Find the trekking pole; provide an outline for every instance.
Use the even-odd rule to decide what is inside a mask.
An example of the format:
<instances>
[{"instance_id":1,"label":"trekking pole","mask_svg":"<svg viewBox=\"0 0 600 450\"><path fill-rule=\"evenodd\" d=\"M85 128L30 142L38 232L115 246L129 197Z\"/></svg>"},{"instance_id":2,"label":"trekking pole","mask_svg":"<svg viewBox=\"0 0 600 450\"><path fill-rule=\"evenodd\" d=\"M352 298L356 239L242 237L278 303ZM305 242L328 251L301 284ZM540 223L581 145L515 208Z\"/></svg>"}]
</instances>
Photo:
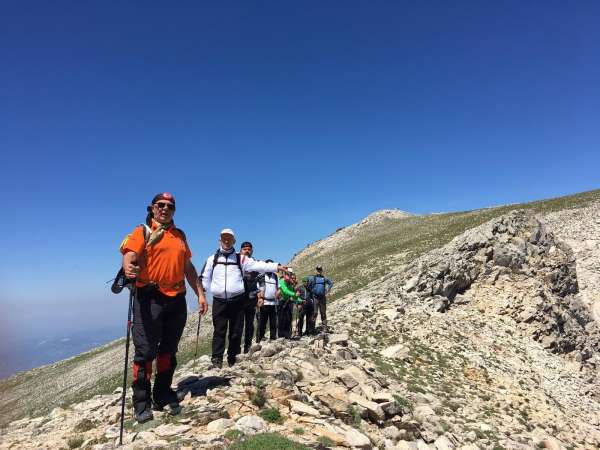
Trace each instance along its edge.
<instances>
[{"instance_id":1,"label":"trekking pole","mask_svg":"<svg viewBox=\"0 0 600 450\"><path fill-rule=\"evenodd\" d=\"M202 316L200 311L199 309L198 316L198 320L196 337L195 354L195 361L196 371L198 371L198 350L199 342L200 328Z\"/></svg>"},{"instance_id":2,"label":"trekking pole","mask_svg":"<svg viewBox=\"0 0 600 450\"><path fill-rule=\"evenodd\" d=\"M255 309L256 331L256 342L259 343L260 331L260 306L257 305Z\"/></svg>"},{"instance_id":3,"label":"trekking pole","mask_svg":"<svg viewBox=\"0 0 600 450\"><path fill-rule=\"evenodd\" d=\"M122 444L124 425L125 400L126 396L126 390L128 366L129 350L129 345L130 341L134 299L136 295L136 285L134 279L130 290L127 325L126 344L124 367L123 386L122 390L121 407L120 429L119 440L119 446L123 445Z\"/></svg>"},{"instance_id":4,"label":"trekking pole","mask_svg":"<svg viewBox=\"0 0 600 450\"><path fill-rule=\"evenodd\" d=\"M276 299L275 310L275 317L276 327L275 325L276 331L276 337L280 337L279 334L279 301L280 300Z\"/></svg>"}]
</instances>

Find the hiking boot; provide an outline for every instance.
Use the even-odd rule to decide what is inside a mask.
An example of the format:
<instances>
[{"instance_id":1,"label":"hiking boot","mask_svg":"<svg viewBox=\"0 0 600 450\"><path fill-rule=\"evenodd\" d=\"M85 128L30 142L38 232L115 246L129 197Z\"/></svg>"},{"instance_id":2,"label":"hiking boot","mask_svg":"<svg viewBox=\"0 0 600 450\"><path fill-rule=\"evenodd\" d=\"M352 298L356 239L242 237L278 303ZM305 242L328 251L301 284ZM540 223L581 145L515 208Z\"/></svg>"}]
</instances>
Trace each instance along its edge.
<instances>
[{"instance_id":1,"label":"hiking boot","mask_svg":"<svg viewBox=\"0 0 600 450\"><path fill-rule=\"evenodd\" d=\"M219 369L221 369L223 365L223 360L218 358L211 358L212 368Z\"/></svg>"},{"instance_id":2,"label":"hiking boot","mask_svg":"<svg viewBox=\"0 0 600 450\"><path fill-rule=\"evenodd\" d=\"M177 390L176 393L177 401L179 402L183 401L188 392L189 391L183 390Z\"/></svg>"},{"instance_id":3,"label":"hiking boot","mask_svg":"<svg viewBox=\"0 0 600 450\"><path fill-rule=\"evenodd\" d=\"M164 409L166 410L167 414L171 415L173 416L178 415L181 413L182 409L181 405L177 402L166 405Z\"/></svg>"},{"instance_id":4,"label":"hiking boot","mask_svg":"<svg viewBox=\"0 0 600 450\"><path fill-rule=\"evenodd\" d=\"M248 354L250 350L250 349L249 345L248 347L244 347L243 353L246 354Z\"/></svg>"},{"instance_id":5,"label":"hiking boot","mask_svg":"<svg viewBox=\"0 0 600 450\"><path fill-rule=\"evenodd\" d=\"M168 414L173 416L176 415L180 414L182 408L178 402L170 402L172 403L163 404L153 403L153 409L156 411L164 411Z\"/></svg>"},{"instance_id":6,"label":"hiking boot","mask_svg":"<svg viewBox=\"0 0 600 450\"><path fill-rule=\"evenodd\" d=\"M155 410L162 410L165 406L173 404L178 404L178 397L176 392L171 387L176 364L176 358L172 355L166 355L169 359L169 365L166 367L162 367L162 370L156 374L152 394L152 398ZM161 359L157 358L157 366L159 363Z\"/></svg>"},{"instance_id":7,"label":"hiking boot","mask_svg":"<svg viewBox=\"0 0 600 450\"><path fill-rule=\"evenodd\" d=\"M140 424L144 423L153 419L153 415L152 410L149 408L143 410L139 412L134 412L134 418L136 422Z\"/></svg>"},{"instance_id":8,"label":"hiking boot","mask_svg":"<svg viewBox=\"0 0 600 450\"><path fill-rule=\"evenodd\" d=\"M228 356L227 362L229 367L233 367L236 363L236 357L230 358Z\"/></svg>"},{"instance_id":9,"label":"hiking boot","mask_svg":"<svg viewBox=\"0 0 600 450\"><path fill-rule=\"evenodd\" d=\"M170 386L170 381L172 380L172 376L168 376L166 380L159 379L159 375L163 374L158 374L156 378L155 387L153 394L153 409L157 411L163 411L164 408L169 415L178 415L181 411L181 406L179 405L180 397L180 393L173 390ZM185 396L185 392L181 392L182 395Z\"/></svg>"}]
</instances>

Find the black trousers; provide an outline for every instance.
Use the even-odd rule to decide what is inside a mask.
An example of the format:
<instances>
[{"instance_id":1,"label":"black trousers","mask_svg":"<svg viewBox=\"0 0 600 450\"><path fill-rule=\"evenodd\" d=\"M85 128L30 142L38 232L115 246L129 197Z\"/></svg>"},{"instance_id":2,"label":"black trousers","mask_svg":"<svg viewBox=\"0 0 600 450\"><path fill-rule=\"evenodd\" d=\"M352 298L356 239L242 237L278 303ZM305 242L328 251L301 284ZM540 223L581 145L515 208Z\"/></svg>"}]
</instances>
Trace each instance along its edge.
<instances>
[{"instance_id":1,"label":"black trousers","mask_svg":"<svg viewBox=\"0 0 600 450\"><path fill-rule=\"evenodd\" d=\"M235 361L236 356L240 353L241 341L241 326L243 314L245 295L243 294L227 300L217 298L213 298L213 304L212 313L214 330L212 344L212 358L215 360L222 360L224 356L226 336L228 336L228 345L227 352L229 361Z\"/></svg>"},{"instance_id":2,"label":"black trousers","mask_svg":"<svg viewBox=\"0 0 600 450\"><path fill-rule=\"evenodd\" d=\"M320 313L321 320L323 327L327 327L326 301L326 296L321 296L315 295L314 298L315 304L314 317L315 325L317 317L318 313Z\"/></svg>"},{"instance_id":3,"label":"black trousers","mask_svg":"<svg viewBox=\"0 0 600 450\"><path fill-rule=\"evenodd\" d=\"M315 333L315 325L314 306L313 302L309 300L305 302L302 306L299 311L297 333L300 337L304 334L310 335ZM303 334L304 320L306 317L306 332L304 333Z\"/></svg>"},{"instance_id":4,"label":"black trousers","mask_svg":"<svg viewBox=\"0 0 600 450\"><path fill-rule=\"evenodd\" d=\"M171 388L173 376L177 362L175 357L187 318L187 308L184 292L172 298L165 295L154 286L146 286L138 289L134 302L134 315L132 331L132 335L134 346L133 387L133 405L137 414L151 406L151 387L152 361L156 359L156 371L154 387L152 394L155 404L160 407L173 402L177 402L176 394Z\"/></svg>"},{"instance_id":5,"label":"black trousers","mask_svg":"<svg viewBox=\"0 0 600 450\"><path fill-rule=\"evenodd\" d=\"M258 332L257 342L259 342L263 339L265 335L267 322L269 322L270 337L271 341L277 338L277 314L276 305L265 305L260 308Z\"/></svg>"},{"instance_id":6,"label":"black trousers","mask_svg":"<svg viewBox=\"0 0 600 450\"><path fill-rule=\"evenodd\" d=\"M166 296L153 286L146 286L138 289L134 302L134 317L132 331L132 336L135 349L134 354L134 361L142 362L154 360L158 354L168 354L173 355L177 352L178 346L187 318L187 307L184 292L174 297Z\"/></svg>"},{"instance_id":7,"label":"black trousers","mask_svg":"<svg viewBox=\"0 0 600 450\"><path fill-rule=\"evenodd\" d=\"M244 303L243 314L243 319L242 324L244 328L244 350L247 351L251 346L254 333L254 324L256 312L257 298L255 297L247 297Z\"/></svg>"},{"instance_id":8,"label":"black trousers","mask_svg":"<svg viewBox=\"0 0 600 450\"><path fill-rule=\"evenodd\" d=\"M291 338L292 330L292 319L293 303L290 301L278 305L277 316L278 314L278 337L283 337L289 339Z\"/></svg>"}]
</instances>

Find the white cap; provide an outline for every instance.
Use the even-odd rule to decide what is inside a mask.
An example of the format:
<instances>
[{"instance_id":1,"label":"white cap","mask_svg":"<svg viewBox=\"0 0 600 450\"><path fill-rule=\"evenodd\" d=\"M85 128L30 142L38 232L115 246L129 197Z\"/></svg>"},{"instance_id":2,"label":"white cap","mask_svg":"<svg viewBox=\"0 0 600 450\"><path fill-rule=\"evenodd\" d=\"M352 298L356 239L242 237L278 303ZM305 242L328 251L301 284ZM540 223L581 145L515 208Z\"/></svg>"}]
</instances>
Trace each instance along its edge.
<instances>
[{"instance_id":1,"label":"white cap","mask_svg":"<svg viewBox=\"0 0 600 450\"><path fill-rule=\"evenodd\" d=\"M288 273L293 274L294 272L294 270L290 267L288 267L287 270Z\"/></svg>"},{"instance_id":2,"label":"white cap","mask_svg":"<svg viewBox=\"0 0 600 450\"><path fill-rule=\"evenodd\" d=\"M235 235L233 230L229 228L224 228L226 229L221 230L220 235L227 234L231 235L232 236L235 238Z\"/></svg>"}]
</instances>

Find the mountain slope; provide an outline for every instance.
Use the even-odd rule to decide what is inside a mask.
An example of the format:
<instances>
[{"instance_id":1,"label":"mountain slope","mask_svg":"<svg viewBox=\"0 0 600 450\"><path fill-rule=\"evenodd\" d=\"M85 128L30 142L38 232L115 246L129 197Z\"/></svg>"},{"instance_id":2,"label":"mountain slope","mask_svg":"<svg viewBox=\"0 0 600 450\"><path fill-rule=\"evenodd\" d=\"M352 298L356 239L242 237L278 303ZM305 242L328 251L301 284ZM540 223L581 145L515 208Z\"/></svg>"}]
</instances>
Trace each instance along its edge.
<instances>
[{"instance_id":1,"label":"mountain slope","mask_svg":"<svg viewBox=\"0 0 600 450\"><path fill-rule=\"evenodd\" d=\"M232 388L218 388L207 398L187 399L187 415L174 421L180 432L164 436L153 427L172 424L171 418L159 417L150 430L131 427L127 438L146 448L152 441L162 446L198 445L202 448L223 448L231 443L224 430L234 426L247 432L242 424L262 409L255 404L257 393L264 391L266 403L285 414L283 424L260 426L311 445L323 436L342 447L381 448L530 448L543 445L549 448L596 448L600 443L600 390L597 327L593 317L598 305L600 254L600 190L562 198L467 212L424 216L380 212L300 251L291 261L298 273L309 273L316 264L322 264L336 284L329 315L337 335L257 346L254 354L232 370L214 373L231 377ZM122 366L122 341L69 360L1 381L2 411L10 411L13 418L27 414L26 403L43 399L31 415L48 412L53 406L75 404L36 419L24 419L3 429L0 441L9 445L57 448L79 433L89 441L112 448L117 395L112 393ZM208 373L208 360L185 363L193 352L194 320L189 321L178 378L190 373ZM90 367L90 360L114 373L114 381L104 383ZM78 402L99 385L105 394L83 404ZM231 418L234 423L222 429L208 423L220 418ZM80 433L75 426L85 416L95 425ZM545 237L528 241L535 230L543 228ZM61 385L51 384L52 378L69 378ZM43 389L35 385L42 375ZM204 324L203 335L212 331Z\"/></svg>"},{"instance_id":2,"label":"mountain slope","mask_svg":"<svg viewBox=\"0 0 600 450\"><path fill-rule=\"evenodd\" d=\"M5 425L9 422L27 415L34 416L48 413L56 407L65 407L96 395L109 393L122 384L123 363L125 348L125 339L121 338L105 345L71 358L14 375L0 382L0 425ZM191 358L195 351L195 338L197 323L197 314L190 314L180 345L179 361L185 362ZM212 327L208 319L204 319L201 331L200 354L207 353L209 344L209 338L212 334Z\"/></svg>"},{"instance_id":3,"label":"mountain slope","mask_svg":"<svg viewBox=\"0 0 600 450\"><path fill-rule=\"evenodd\" d=\"M362 222L340 230L329 237L308 246L293 257L291 264L298 274L303 275L313 273L316 264L323 264L326 274L337 283L332 293L332 299L339 298L392 271L432 249L439 248L464 231L511 211L520 209L532 211L543 216L556 212L584 207L600 200L600 189L574 195L524 204L509 205L464 212L418 216L403 215L399 217L384 214L376 220Z\"/></svg>"}]
</instances>

